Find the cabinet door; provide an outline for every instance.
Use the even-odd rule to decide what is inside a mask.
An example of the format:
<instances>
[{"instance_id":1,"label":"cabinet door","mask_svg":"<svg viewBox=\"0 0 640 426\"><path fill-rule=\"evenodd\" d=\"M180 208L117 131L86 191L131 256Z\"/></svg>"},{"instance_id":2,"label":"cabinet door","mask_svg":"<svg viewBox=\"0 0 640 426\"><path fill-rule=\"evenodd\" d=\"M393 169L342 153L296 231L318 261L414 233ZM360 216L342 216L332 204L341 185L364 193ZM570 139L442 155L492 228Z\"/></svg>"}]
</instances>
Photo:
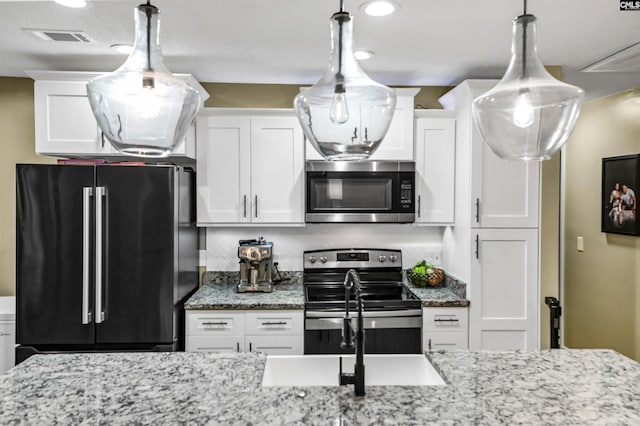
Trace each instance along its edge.
<instances>
[{"instance_id":1,"label":"cabinet door","mask_svg":"<svg viewBox=\"0 0 640 426\"><path fill-rule=\"evenodd\" d=\"M247 335L245 341L245 350L251 352L259 352L271 355L303 355L303 335L287 335L259 336Z\"/></svg>"},{"instance_id":2,"label":"cabinet door","mask_svg":"<svg viewBox=\"0 0 640 426\"><path fill-rule=\"evenodd\" d=\"M518 161L508 161L500 159L483 140L478 130L474 124L472 140L472 171L471 184L472 202L471 221L472 227L493 228L538 228L539 188L539 178L540 163L535 161L524 162Z\"/></svg>"},{"instance_id":3,"label":"cabinet door","mask_svg":"<svg viewBox=\"0 0 640 426\"><path fill-rule=\"evenodd\" d=\"M469 323L469 341L471 350L532 350L538 348L538 312L539 308L538 283L538 229L483 229L472 232L472 250Z\"/></svg>"},{"instance_id":4,"label":"cabinet door","mask_svg":"<svg viewBox=\"0 0 640 426\"><path fill-rule=\"evenodd\" d=\"M253 117L251 121L251 222L256 223L303 223L304 153L304 139L300 125L296 117Z\"/></svg>"},{"instance_id":5,"label":"cabinet door","mask_svg":"<svg viewBox=\"0 0 640 426\"><path fill-rule=\"evenodd\" d=\"M197 160L197 224L226 223L242 223L250 221L250 179L251 165L250 151L251 123L249 117L200 117L197 121L197 137L198 143L196 156Z\"/></svg>"},{"instance_id":6,"label":"cabinet door","mask_svg":"<svg viewBox=\"0 0 640 426\"><path fill-rule=\"evenodd\" d=\"M15 346L16 342L15 335L15 322L11 321L0 322L0 374L4 373L15 366Z\"/></svg>"},{"instance_id":7,"label":"cabinet door","mask_svg":"<svg viewBox=\"0 0 640 426\"><path fill-rule=\"evenodd\" d=\"M416 223L446 224L454 222L455 152L455 118L418 118L416 122L416 182L417 186L416 217Z\"/></svg>"},{"instance_id":8,"label":"cabinet door","mask_svg":"<svg viewBox=\"0 0 640 426\"><path fill-rule=\"evenodd\" d=\"M378 149L371 155L370 160L402 160L413 161L414 157L414 140L413 136L414 114L414 95L410 96L397 96L396 108L388 130Z\"/></svg>"},{"instance_id":9,"label":"cabinet door","mask_svg":"<svg viewBox=\"0 0 640 426\"><path fill-rule=\"evenodd\" d=\"M108 154L113 152L111 145L102 136L90 106L86 89L86 81L36 81L34 85L35 119L35 138L36 152L42 154L99 155Z\"/></svg>"}]
</instances>

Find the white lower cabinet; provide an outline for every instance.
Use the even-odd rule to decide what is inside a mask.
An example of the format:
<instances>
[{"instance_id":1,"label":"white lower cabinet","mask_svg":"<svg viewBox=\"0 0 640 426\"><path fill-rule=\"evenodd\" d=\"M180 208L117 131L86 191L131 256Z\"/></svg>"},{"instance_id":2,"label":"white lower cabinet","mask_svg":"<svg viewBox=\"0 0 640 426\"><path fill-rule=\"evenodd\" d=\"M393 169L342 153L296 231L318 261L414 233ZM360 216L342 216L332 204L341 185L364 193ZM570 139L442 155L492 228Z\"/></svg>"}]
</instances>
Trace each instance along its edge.
<instances>
[{"instance_id":1,"label":"white lower cabinet","mask_svg":"<svg viewBox=\"0 0 640 426\"><path fill-rule=\"evenodd\" d=\"M15 321L0 321L0 374L14 367L15 363Z\"/></svg>"},{"instance_id":2,"label":"white lower cabinet","mask_svg":"<svg viewBox=\"0 0 640 426\"><path fill-rule=\"evenodd\" d=\"M423 350L427 351L445 349L443 350L468 349L468 308L464 307L425 307L423 310Z\"/></svg>"},{"instance_id":3,"label":"white lower cabinet","mask_svg":"<svg viewBox=\"0 0 640 426\"><path fill-rule=\"evenodd\" d=\"M262 311L186 311L186 352L223 352L227 351L244 352L260 352L279 355L303 353L303 310L266 310Z\"/></svg>"}]
</instances>

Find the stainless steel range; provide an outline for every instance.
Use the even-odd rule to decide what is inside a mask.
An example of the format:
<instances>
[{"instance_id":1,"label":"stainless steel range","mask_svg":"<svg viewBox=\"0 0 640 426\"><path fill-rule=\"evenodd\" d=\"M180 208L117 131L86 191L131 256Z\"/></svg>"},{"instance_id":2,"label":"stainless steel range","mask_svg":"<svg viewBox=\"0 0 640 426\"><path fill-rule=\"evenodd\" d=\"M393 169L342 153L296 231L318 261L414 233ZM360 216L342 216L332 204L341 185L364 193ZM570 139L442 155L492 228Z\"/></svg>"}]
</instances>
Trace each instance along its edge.
<instances>
[{"instance_id":1,"label":"stainless steel range","mask_svg":"<svg viewBox=\"0 0 640 426\"><path fill-rule=\"evenodd\" d=\"M421 302L402 282L402 253L398 250L376 249L333 249L308 251L304 252L305 333L304 338L304 354L328 354L353 353L354 349L342 349L340 344L342 340L343 320L345 313L345 275L348 270L355 269L360 277L361 296L363 301L363 315L365 335L365 353L422 353L422 309ZM349 300L349 310L352 314L352 326L356 329L356 304L352 291Z\"/></svg>"}]
</instances>

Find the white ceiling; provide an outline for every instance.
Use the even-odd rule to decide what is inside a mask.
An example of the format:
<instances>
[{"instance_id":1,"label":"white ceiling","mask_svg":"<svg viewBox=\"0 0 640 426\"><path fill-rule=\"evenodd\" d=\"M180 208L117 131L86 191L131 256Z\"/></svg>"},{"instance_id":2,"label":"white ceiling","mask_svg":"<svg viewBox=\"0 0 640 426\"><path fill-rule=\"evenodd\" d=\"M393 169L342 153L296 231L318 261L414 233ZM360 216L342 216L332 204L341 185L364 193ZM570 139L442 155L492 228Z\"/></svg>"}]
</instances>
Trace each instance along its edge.
<instances>
[{"instance_id":1,"label":"white ceiling","mask_svg":"<svg viewBox=\"0 0 640 426\"><path fill-rule=\"evenodd\" d=\"M177 73L192 73L200 82L222 82L312 84L318 79L326 66L329 52L329 16L338 9L339 0L157 0L152 2L161 10L161 44L168 68ZM505 70L510 54L512 19L522 12L522 2L517 0L395 0L402 6L395 14L385 17L369 17L359 10L364 0L345 0L345 9L354 14L355 47L374 51L376 55L361 65L373 78L387 85L454 85L467 78L498 78ZM26 76L25 70L112 71L126 59L108 47L116 43L130 43L133 38L133 10L141 1L124 0L114 1L92 0L86 9L65 8L50 1L0 1L0 76ZM579 70L640 40L640 11L619 11L619 0L528 0L528 11L538 17L538 49L544 64L562 65L566 80L585 89L589 99L640 85L640 69L614 73L586 73ZM85 31L96 43L88 44L41 41L23 28Z\"/></svg>"}]
</instances>

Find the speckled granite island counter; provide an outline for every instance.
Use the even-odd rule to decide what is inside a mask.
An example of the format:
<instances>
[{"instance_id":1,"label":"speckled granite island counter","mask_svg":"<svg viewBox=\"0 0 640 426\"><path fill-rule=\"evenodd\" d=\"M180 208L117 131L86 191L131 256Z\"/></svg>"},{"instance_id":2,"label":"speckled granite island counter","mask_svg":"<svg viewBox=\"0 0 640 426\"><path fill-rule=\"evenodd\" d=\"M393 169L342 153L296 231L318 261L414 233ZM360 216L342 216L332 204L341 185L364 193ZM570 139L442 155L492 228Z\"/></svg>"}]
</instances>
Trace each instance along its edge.
<instances>
[{"instance_id":1,"label":"speckled granite island counter","mask_svg":"<svg viewBox=\"0 0 640 426\"><path fill-rule=\"evenodd\" d=\"M265 425L448 425L545 424L568 425L640 425L640 364L609 350L557 350L537 352L453 352L428 354L449 385L442 387L366 387L367 395L364 399L354 398L352 387L260 387L266 356L247 353L153 353L36 355L0 377L0 418L2 424L154 424Z\"/></svg>"}]
</instances>

